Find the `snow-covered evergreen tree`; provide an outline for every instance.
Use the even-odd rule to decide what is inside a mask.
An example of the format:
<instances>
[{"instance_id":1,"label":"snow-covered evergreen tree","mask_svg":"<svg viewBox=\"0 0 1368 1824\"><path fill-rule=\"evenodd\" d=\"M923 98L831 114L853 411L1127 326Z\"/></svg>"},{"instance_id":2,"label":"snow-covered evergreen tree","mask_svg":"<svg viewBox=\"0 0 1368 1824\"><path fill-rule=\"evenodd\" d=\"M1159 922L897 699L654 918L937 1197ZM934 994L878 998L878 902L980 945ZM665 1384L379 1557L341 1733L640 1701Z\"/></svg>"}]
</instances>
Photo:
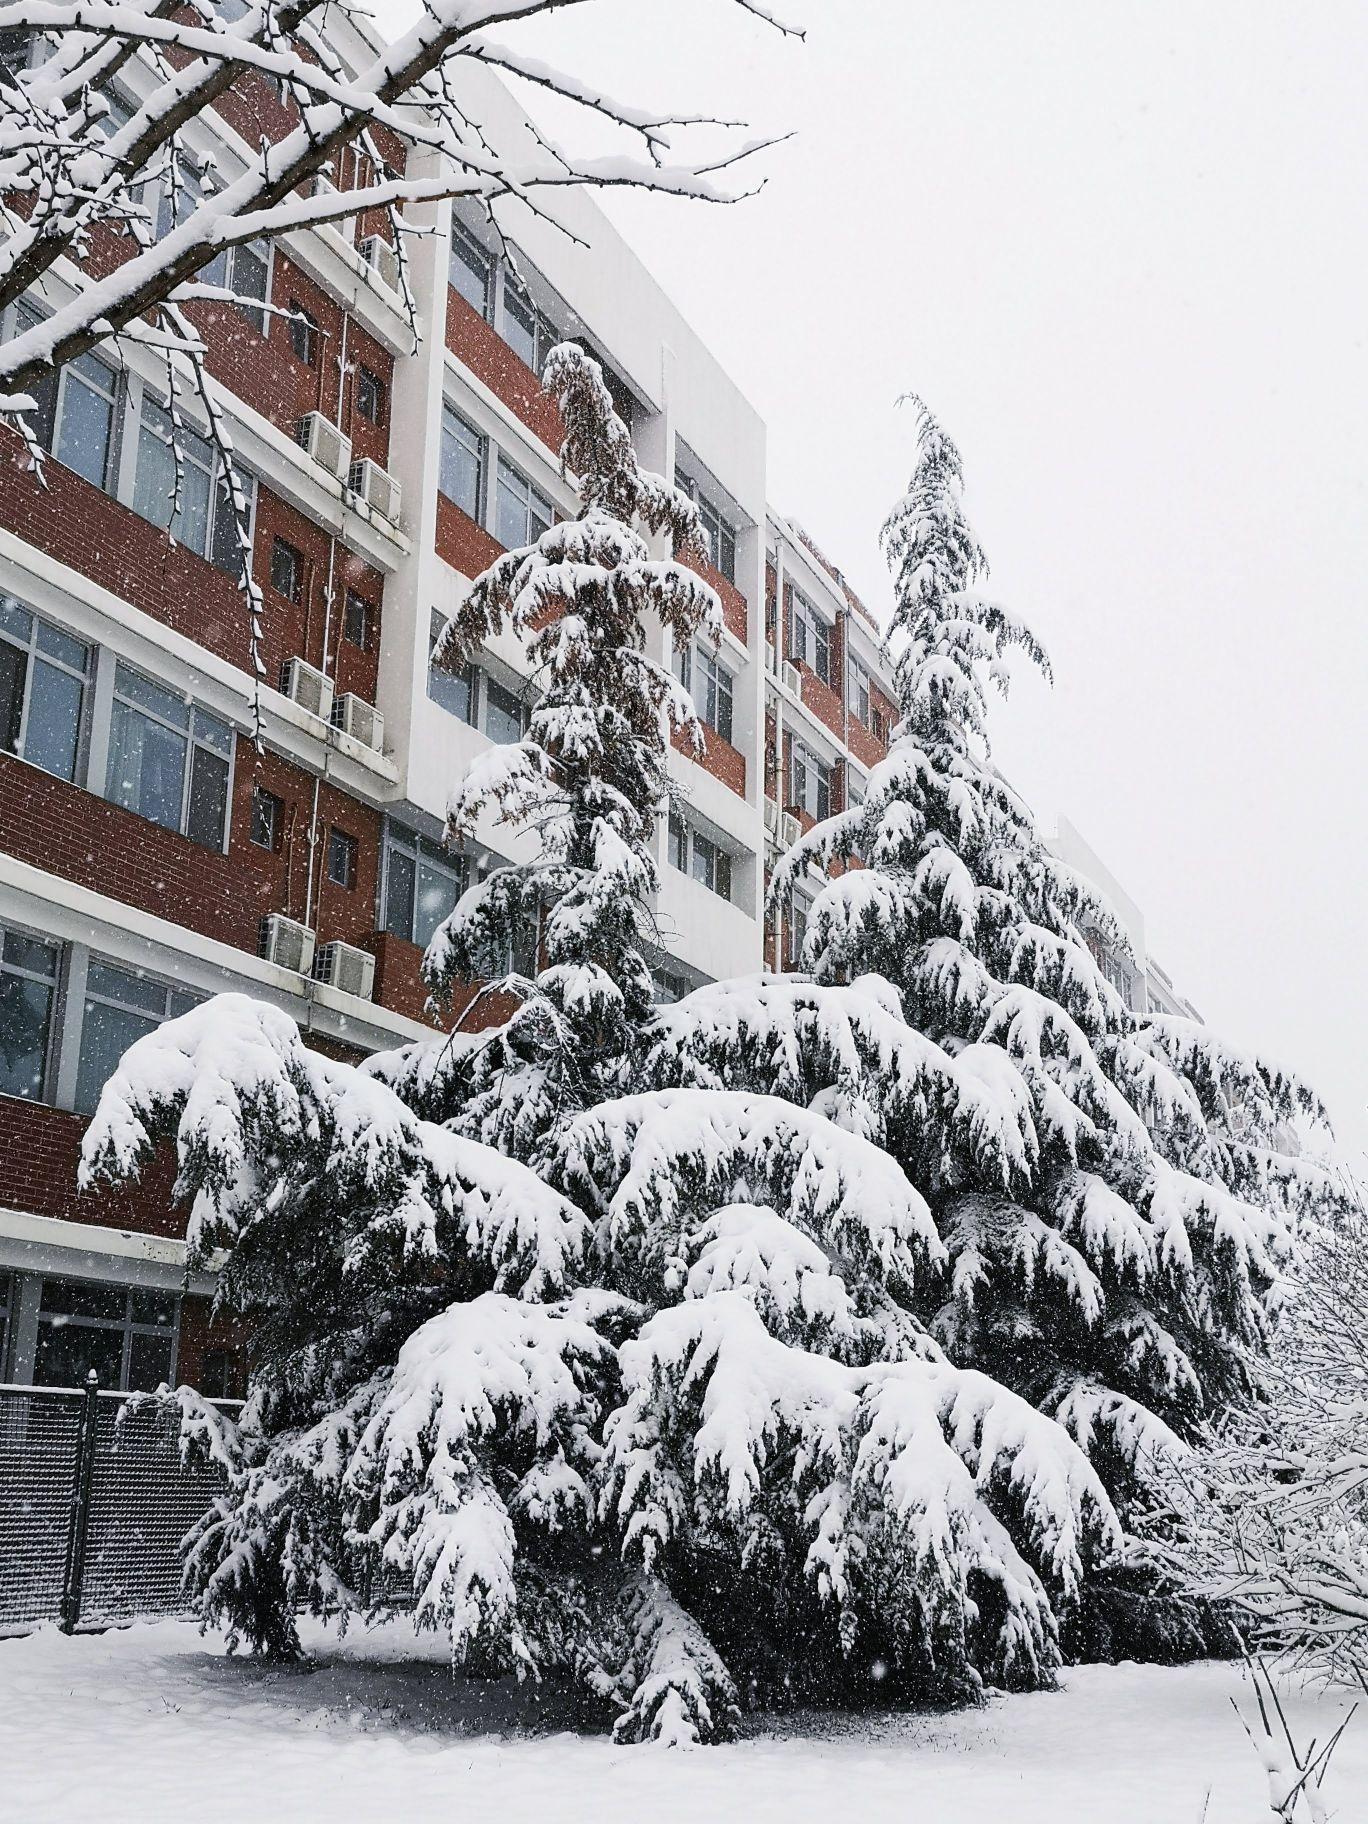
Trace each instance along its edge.
<instances>
[{"instance_id":1,"label":"snow-covered evergreen tree","mask_svg":"<svg viewBox=\"0 0 1368 1824\"><path fill-rule=\"evenodd\" d=\"M1047 1680L1058 1660L1057 1614L1120 1535L1102 1483L1062 1428L983 1374L953 1367L913 1314L918 1284L944 1254L927 1206L887 1152L814 1112L777 1098L694 1088L644 1093L599 1104L563 1124L541 1177L482 1143L418 1119L375 1075L312 1054L284 1014L241 997L221 997L138 1041L108 1084L85 1144L86 1182L135 1175L159 1139L175 1143L181 1193L194 1199L191 1258L225 1247L224 1294L254 1325L259 1359L240 1431L182 1389L176 1404L185 1439L234 1464L230 1488L198 1528L189 1563L204 1615L262 1650L297 1653L296 1613L348 1616L411 1600L419 1622L448 1632L455 1659L483 1670L570 1674L617 1707L623 1738L695 1739L727 1731L737 1703L808 1692L952 1693Z\"/></svg>"},{"instance_id":2,"label":"snow-covered evergreen tree","mask_svg":"<svg viewBox=\"0 0 1368 1824\"><path fill-rule=\"evenodd\" d=\"M779 908L813 863L830 874L811 909L805 957L812 978L704 988L659 1018L654 1080L773 1088L874 1136L903 1163L930 1203L949 1262L926 1321L954 1361L979 1367L1057 1418L1092 1456L1131 1523L1151 1507L1154 1458L1181 1450L1203 1417L1248 1393L1251 1363L1268 1340L1268 1305L1294 1216L1338 1196L1330 1176L1280 1149L1290 1121L1323 1114L1313 1095L1283 1071L1235 1052L1195 1022L1140 1015L1125 1007L1088 950L1089 933L1124 955L1129 944L1105 901L1043 845L1028 810L987 758L988 688L1005 687L1013 648L1049 673L1044 653L1029 630L980 592L986 560L963 510L960 452L920 403L918 460L912 482L883 529L896 597L891 633L900 716L888 757L872 770L864 802L819 824L777 864L770 902ZM1159 1629L1184 1625L1165 1610Z\"/></svg>"},{"instance_id":3,"label":"snow-covered evergreen tree","mask_svg":"<svg viewBox=\"0 0 1368 1824\"><path fill-rule=\"evenodd\" d=\"M549 528L532 546L506 552L479 578L443 634L435 659L450 664L505 629L522 638L531 667L534 702L524 739L486 751L457 785L448 808L451 835L468 837L486 809L509 831L534 831L538 852L529 863L499 865L466 893L432 940L423 967L438 995L459 981L487 978L518 997L519 1007L506 1023L462 1046L420 1049L396 1078L433 1110L517 1156L535 1156L560 1117L591 1105L629 1082L653 999L647 948L658 878L652 841L657 813L666 801L669 724L687 727L701 748L703 735L689 695L646 650L647 627L663 626L674 644L686 646L697 630L721 632L721 607L712 589L687 564L653 555L648 538L662 534L680 552L701 545L696 507L679 490L642 469L595 360L567 342L550 351L543 376L565 423L562 464L577 480L581 510ZM542 965L531 979L505 972L521 933L535 933Z\"/></svg>"}]
</instances>

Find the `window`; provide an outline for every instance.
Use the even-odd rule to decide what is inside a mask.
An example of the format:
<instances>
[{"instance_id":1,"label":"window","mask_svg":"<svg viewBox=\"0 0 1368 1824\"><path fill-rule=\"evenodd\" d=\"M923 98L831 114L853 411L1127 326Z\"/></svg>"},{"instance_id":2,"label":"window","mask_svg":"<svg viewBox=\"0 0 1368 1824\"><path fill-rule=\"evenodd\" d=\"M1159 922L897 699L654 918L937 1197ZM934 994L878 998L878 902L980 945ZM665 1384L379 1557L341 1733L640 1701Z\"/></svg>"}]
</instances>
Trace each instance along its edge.
<instances>
[{"instance_id":1,"label":"window","mask_svg":"<svg viewBox=\"0 0 1368 1824\"><path fill-rule=\"evenodd\" d=\"M524 712L523 705L517 694L486 674L482 674L483 692L483 729L489 739L497 744L512 744L521 740L524 732Z\"/></svg>"},{"instance_id":2,"label":"window","mask_svg":"<svg viewBox=\"0 0 1368 1824\"><path fill-rule=\"evenodd\" d=\"M662 968L652 969L653 1000L657 1005L674 1003L682 999L691 992L691 985L681 974Z\"/></svg>"},{"instance_id":3,"label":"window","mask_svg":"<svg viewBox=\"0 0 1368 1824\"><path fill-rule=\"evenodd\" d=\"M874 713L872 698L872 683L868 671L852 658L849 669L849 705L857 719L868 728L873 726Z\"/></svg>"},{"instance_id":4,"label":"window","mask_svg":"<svg viewBox=\"0 0 1368 1824\"><path fill-rule=\"evenodd\" d=\"M93 1113L102 1089L130 1045L168 1019L185 1013L202 998L117 965L92 958L88 967L80 1041L75 1098L78 1112Z\"/></svg>"},{"instance_id":5,"label":"window","mask_svg":"<svg viewBox=\"0 0 1368 1824\"><path fill-rule=\"evenodd\" d=\"M806 812L818 821L826 819L830 814L831 802L831 769L796 740L791 747L790 770L790 806Z\"/></svg>"},{"instance_id":6,"label":"window","mask_svg":"<svg viewBox=\"0 0 1368 1824\"><path fill-rule=\"evenodd\" d=\"M115 369L89 351L45 376L32 390L36 408L30 421L37 440L56 460L103 490L112 487L116 436L116 405L119 395L119 378ZM37 312L21 305L16 318L16 333L23 333L41 321Z\"/></svg>"},{"instance_id":7,"label":"window","mask_svg":"<svg viewBox=\"0 0 1368 1824\"><path fill-rule=\"evenodd\" d=\"M0 1094L38 1100L44 1096L51 1045L54 1003L60 957L60 946L7 928L0 935Z\"/></svg>"},{"instance_id":8,"label":"window","mask_svg":"<svg viewBox=\"0 0 1368 1824\"><path fill-rule=\"evenodd\" d=\"M347 642L363 650L369 650L372 643L372 624L375 612L372 604L354 590L348 589L345 594L342 633Z\"/></svg>"},{"instance_id":9,"label":"window","mask_svg":"<svg viewBox=\"0 0 1368 1824\"><path fill-rule=\"evenodd\" d=\"M736 557L735 548L736 530L714 503L687 474L676 471L676 484L694 503L698 509L707 557L713 568L729 581L735 582Z\"/></svg>"},{"instance_id":10,"label":"window","mask_svg":"<svg viewBox=\"0 0 1368 1824\"><path fill-rule=\"evenodd\" d=\"M225 1400L242 1399L246 1389L246 1378L242 1358L235 1351L221 1347L213 1347L204 1351L198 1389L208 1400Z\"/></svg>"},{"instance_id":11,"label":"window","mask_svg":"<svg viewBox=\"0 0 1368 1824\"><path fill-rule=\"evenodd\" d=\"M15 1275L9 1272L0 1272L0 1379L5 1378L9 1371L8 1365L9 1345L15 1300Z\"/></svg>"},{"instance_id":12,"label":"window","mask_svg":"<svg viewBox=\"0 0 1368 1824\"><path fill-rule=\"evenodd\" d=\"M365 366L359 366L356 373L354 398L355 408L363 418L375 425L381 424L384 416L385 382Z\"/></svg>"},{"instance_id":13,"label":"window","mask_svg":"<svg viewBox=\"0 0 1368 1824\"><path fill-rule=\"evenodd\" d=\"M449 277L451 285L487 320L492 320L493 287L492 283L494 264L492 257L459 222L453 221Z\"/></svg>"},{"instance_id":14,"label":"window","mask_svg":"<svg viewBox=\"0 0 1368 1824\"><path fill-rule=\"evenodd\" d=\"M677 655L676 670L686 688L690 689L700 718L724 740L731 743L733 727L733 677L714 653L701 646L691 654L687 651Z\"/></svg>"},{"instance_id":15,"label":"window","mask_svg":"<svg viewBox=\"0 0 1368 1824\"><path fill-rule=\"evenodd\" d=\"M273 852L279 849L283 828L284 805L281 797L256 784L252 792L250 840L253 844Z\"/></svg>"},{"instance_id":16,"label":"window","mask_svg":"<svg viewBox=\"0 0 1368 1824\"><path fill-rule=\"evenodd\" d=\"M302 605L305 597L305 559L298 549L278 535L273 541L270 566L271 588L295 605Z\"/></svg>"},{"instance_id":17,"label":"window","mask_svg":"<svg viewBox=\"0 0 1368 1824\"><path fill-rule=\"evenodd\" d=\"M792 593L790 612L790 659L796 662L805 662L821 680L829 684L831 677L831 626L821 619L811 604L795 589Z\"/></svg>"},{"instance_id":18,"label":"window","mask_svg":"<svg viewBox=\"0 0 1368 1824\"><path fill-rule=\"evenodd\" d=\"M467 662L452 670L435 664L432 657L445 624L441 615L434 609L430 618L429 655L427 690L429 697L441 707L468 724L476 725L476 674L474 666Z\"/></svg>"},{"instance_id":19,"label":"window","mask_svg":"<svg viewBox=\"0 0 1368 1824\"><path fill-rule=\"evenodd\" d=\"M225 572L236 575L241 569L241 552L225 474L210 441L183 422L175 426L167 409L145 393L141 405L133 506L144 518L170 531L176 542L207 558ZM176 452L180 455L180 493L176 494ZM245 492L251 493L252 479L239 474Z\"/></svg>"},{"instance_id":20,"label":"window","mask_svg":"<svg viewBox=\"0 0 1368 1824\"><path fill-rule=\"evenodd\" d=\"M357 876L358 842L354 836L336 827L331 827L329 834L327 856L327 875L331 882L348 890L355 890Z\"/></svg>"},{"instance_id":21,"label":"window","mask_svg":"<svg viewBox=\"0 0 1368 1824\"><path fill-rule=\"evenodd\" d=\"M89 648L40 619L12 598L0 596L0 748L68 781L75 781L82 729L85 686L90 660Z\"/></svg>"},{"instance_id":22,"label":"window","mask_svg":"<svg viewBox=\"0 0 1368 1824\"><path fill-rule=\"evenodd\" d=\"M449 856L440 848L415 835L397 830L387 830L384 850L383 929L425 948L440 923L449 916L465 889L465 866L463 858Z\"/></svg>"},{"instance_id":23,"label":"window","mask_svg":"<svg viewBox=\"0 0 1368 1824\"><path fill-rule=\"evenodd\" d=\"M93 1369L101 1386L123 1390L151 1391L174 1376L180 1299L174 1293L125 1287L87 1281L46 1278L42 1282L34 1381L43 1386L80 1387Z\"/></svg>"},{"instance_id":24,"label":"window","mask_svg":"<svg viewBox=\"0 0 1368 1824\"><path fill-rule=\"evenodd\" d=\"M484 488L485 440L449 405L444 405L439 485L440 491L474 520L480 521Z\"/></svg>"},{"instance_id":25,"label":"window","mask_svg":"<svg viewBox=\"0 0 1368 1824\"><path fill-rule=\"evenodd\" d=\"M732 887L732 856L721 845L689 827L677 813L672 812L669 819L667 849L669 864L682 872L686 872L718 896L730 900Z\"/></svg>"},{"instance_id":26,"label":"window","mask_svg":"<svg viewBox=\"0 0 1368 1824\"><path fill-rule=\"evenodd\" d=\"M265 304L269 286L270 250L268 241L260 240L224 249L194 275L196 283L222 288L235 294L234 300L257 333L266 334L267 312L256 306ZM162 187L157 213L156 238L161 239L175 226L185 223L213 189L205 174L183 159L176 166L174 192L170 175Z\"/></svg>"},{"instance_id":27,"label":"window","mask_svg":"<svg viewBox=\"0 0 1368 1824\"><path fill-rule=\"evenodd\" d=\"M787 948L784 964L789 968L800 968L809 925L811 903L801 895L794 895L789 905L786 922Z\"/></svg>"},{"instance_id":28,"label":"window","mask_svg":"<svg viewBox=\"0 0 1368 1824\"><path fill-rule=\"evenodd\" d=\"M105 795L111 800L208 848L222 850L226 844L233 734L226 725L119 662L116 671Z\"/></svg>"},{"instance_id":29,"label":"window","mask_svg":"<svg viewBox=\"0 0 1368 1824\"><path fill-rule=\"evenodd\" d=\"M507 549L514 549L533 544L551 526L554 515L551 503L512 465L501 456L498 464L496 502L496 536Z\"/></svg>"},{"instance_id":30,"label":"window","mask_svg":"<svg viewBox=\"0 0 1368 1824\"><path fill-rule=\"evenodd\" d=\"M295 356L306 365L313 366L317 358L319 327L316 319L295 300L291 300L289 306L290 315L289 326L290 342Z\"/></svg>"},{"instance_id":31,"label":"window","mask_svg":"<svg viewBox=\"0 0 1368 1824\"><path fill-rule=\"evenodd\" d=\"M556 332L522 288L506 270L503 288L503 338L514 352L539 377L547 355L558 339Z\"/></svg>"}]
</instances>

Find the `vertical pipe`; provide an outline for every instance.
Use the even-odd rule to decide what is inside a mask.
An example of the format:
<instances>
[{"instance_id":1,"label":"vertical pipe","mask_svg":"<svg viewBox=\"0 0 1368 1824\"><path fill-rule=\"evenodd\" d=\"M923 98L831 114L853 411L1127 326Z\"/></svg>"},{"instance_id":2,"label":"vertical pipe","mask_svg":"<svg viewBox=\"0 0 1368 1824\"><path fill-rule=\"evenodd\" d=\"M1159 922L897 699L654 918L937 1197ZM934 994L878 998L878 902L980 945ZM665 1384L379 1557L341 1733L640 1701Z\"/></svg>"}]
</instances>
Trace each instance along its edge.
<instances>
[{"instance_id":1,"label":"vertical pipe","mask_svg":"<svg viewBox=\"0 0 1368 1824\"><path fill-rule=\"evenodd\" d=\"M98 1374L92 1369L88 1375L82 1396L82 1405L68 1533L59 1626L65 1633L72 1634L80 1618L96 1438L98 1383Z\"/></svg>"}]
</instances>

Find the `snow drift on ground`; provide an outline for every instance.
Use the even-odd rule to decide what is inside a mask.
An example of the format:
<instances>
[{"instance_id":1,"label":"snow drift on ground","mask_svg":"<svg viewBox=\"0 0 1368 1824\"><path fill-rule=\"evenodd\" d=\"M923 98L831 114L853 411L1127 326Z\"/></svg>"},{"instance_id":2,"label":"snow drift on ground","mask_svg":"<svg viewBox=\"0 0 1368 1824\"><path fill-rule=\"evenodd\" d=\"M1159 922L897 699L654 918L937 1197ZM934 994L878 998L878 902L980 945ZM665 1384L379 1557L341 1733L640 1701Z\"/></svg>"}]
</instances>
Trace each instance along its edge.
<instances>
[{"instance_id":1,"label":"snow drift on ground","mask_svg":"<svg viewBox=\"0 0 1368 1824\"><path fill-rule=\"evenodd\" d=\"M1059 1693L995 1698L980 1709L949 1714L852 1716L816 1711L770 1721L734 1745L688 1752L615 1746L606 1735L578 1733L550 1693L450 1679L438 1641L398 1624L342 1641L314 1626L305 1631L315 1670L285 1670L225 1657L218 1641L169 1621L71 1640L52 1629L0 1643L0 1762L6 1817L106 1824L314 1824L430 1824L493 1818L504 1824L708 1824L733 1818L756 1824L855 1819L868 1824L1250 1824L1267 1814L1263 1774L1227 1700L1232 1692L1253 1711L1234 1666L1073 1668ZM1368 1716L1351 1722L1326 1788L1341 1824L1368 1821ZM1353 1699L1340 1692L1291 1698L1293 1725L1325 1740Z\"/></svg>"}]
</instances>

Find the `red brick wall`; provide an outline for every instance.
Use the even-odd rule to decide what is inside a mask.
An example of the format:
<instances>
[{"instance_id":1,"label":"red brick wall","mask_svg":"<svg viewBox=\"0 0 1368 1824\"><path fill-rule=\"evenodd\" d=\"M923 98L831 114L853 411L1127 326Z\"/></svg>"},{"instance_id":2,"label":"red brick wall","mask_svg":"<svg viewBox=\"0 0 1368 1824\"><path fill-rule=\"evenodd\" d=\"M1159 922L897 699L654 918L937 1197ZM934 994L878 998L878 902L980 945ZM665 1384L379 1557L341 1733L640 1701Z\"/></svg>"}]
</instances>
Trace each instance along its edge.
<instances>
[{"instance_id":1,"label":"red brick wall","mask_svg":"<svg viewBox=\"0 0 1368 1824\"><path fill-rule=\"evenodd\" d=\"M488 532L445 495L438 492L434 542L437 553L444 561L467 577L474 579L502 553L504 547Z\"/></svg>"},{"instance_id":2,"label":"red brick wall","mask_svg":"<svg viewBox=\"0 0 1368 1824\"><path fill-rule=\"evenodd\" d=\"M746 758L744 752L736 748L713 729L705 725L703 731L705 746L701 755L695 750L691 734L687 730L679 729L672 731L672 742L676 749L695 762L735 793L744 798L746 791Z\"/></svg>"},{"instance_id":3,"label":"red brick wall","mask_svg":"<svg viewBox=\"0 0 1368 1824\"><path fill-rule=\"evenodd\" d=\"M446 345L507 407L553 451L559 453L563 432L559 411L534 374L484 318L454 287L447 287Z\"/></svg>"},{"instance_id":4,"label":"red brick wall","mask_svg":"<svg viewBox=\"0 0 1368 1824\"><path fill-rule=\"evenodd\" d=\"M77 1177L80 1143L88 1122L86 1117L18 1098L0 1097L0 1183L5 1204L34 1214L165 1236L184 1234L184 1216L170 1206L175 1163L170 1148L160 1149L136 1187L115 1187L86 1195L77 1191Z\"/></svg>"},{"instance_id":5,"label":"red brick wall","mask_svg":"<svg viewBox=\"0 0 1368 1824\"><path fill-rule=\"evenodd\" d=\"M166 532L54 460L45 465L45 486L30 472L17 434L0 427L0 525L237 667L251 670L247 612L236 579L198 555L169 541ZM316 666L321 664L329 537L315 524L262 486L258 486L252 572L264 595L263 654L268 685L276 685L283 661L300 655ZM270 582L272 547L277 534L299 550L307 562L306 588L298 606L274 592ZM381 599L382 577L338 546L337 571L378 605ZM349 687L374 700L378 649L362 665L349 656ZM334 576L339 606L342 592Z\"/></svg>"},{"instance_id":6,"label":"red brick wall","mask_svg":"<svg viewBox=\"0 0 1368 1824\"><path fill-rule=\"evenodd\" d=\"M746 601L739 589L706 560L691 553L676 552L677 560L703 578L714 590L720 598L726 628L745 645L748 637L748 617Z\"/></svg>"}]
</instances>

